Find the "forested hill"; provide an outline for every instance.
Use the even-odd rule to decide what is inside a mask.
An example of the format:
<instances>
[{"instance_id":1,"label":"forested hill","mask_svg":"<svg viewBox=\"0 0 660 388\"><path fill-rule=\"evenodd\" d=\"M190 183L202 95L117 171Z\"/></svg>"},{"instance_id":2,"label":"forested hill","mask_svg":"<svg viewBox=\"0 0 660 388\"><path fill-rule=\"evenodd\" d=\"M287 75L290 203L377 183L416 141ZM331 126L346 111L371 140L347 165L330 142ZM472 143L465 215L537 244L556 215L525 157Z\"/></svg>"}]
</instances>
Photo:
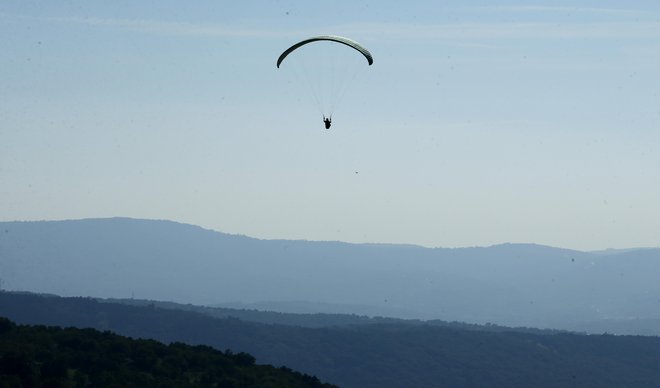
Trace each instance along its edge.
<instances>
[{"instance_id":1,"label":"forested hill","mask_svg":"<svg viewBox=\"0 0 660 388\"><path fill-rule=\"evenodd\" d=\"M234 354L229 351L222 352L207 346L192 346L180 343L164 344L156 341L132 339L115 334L88 329L17 325L5 318L0 318L0 387L110 387L251 387L255 388L306 387L330 388L335 386L321 383L317 378L292 371L287 368L277 368L265 365L255 365L253 356L245 353Z\"/></svg>"},{"instance_id":2,"label":"forested hill","mask_svg":"<svg viewBox=\"0 0 660 388\"><path fill-rule=\"evenodd\" d=\"M315 328L384 324L403 325L421 325L450 327L458 329L485 331L510 331L547 334L566 333L566 330L543 329L524 327L512 327L497 325L490 323L484 325L455 321L408 319L385 317L378 316L374 317L352 314L337 314L315 313L311 314L293 313L286 313L274 311L265 311L253 309L243 309L220 307L201 306L189 304L148 300L132 299L97 298L94 300L104 303L114 303L132 306L144 306L200 313L215 318L235 318L248 322Z\"/></svg>"},{"instance_id":3,"label":"forested hill","mask_svg":"<svg viewBox=\"0 0 660 388\"><path fill-rule=\"evenodd\" d=\"M466 387L480 386L513 388L518 387L660 387L660 338L627 336L523 333L512 331L486 331L400 322L368 324L315 328L248 322L233 318L214 318L195 312L159 308L155 306L133 306L101 302L88 298L65 298L0 292L0 314L20 323L91 327L134 337L156 339L167 343L178 342L209 345L217 349L229 349L235 353L245 352L255 356L257 364L282 365L346 388L431 387L437 386Z\"/></svg>"}]
</instances>

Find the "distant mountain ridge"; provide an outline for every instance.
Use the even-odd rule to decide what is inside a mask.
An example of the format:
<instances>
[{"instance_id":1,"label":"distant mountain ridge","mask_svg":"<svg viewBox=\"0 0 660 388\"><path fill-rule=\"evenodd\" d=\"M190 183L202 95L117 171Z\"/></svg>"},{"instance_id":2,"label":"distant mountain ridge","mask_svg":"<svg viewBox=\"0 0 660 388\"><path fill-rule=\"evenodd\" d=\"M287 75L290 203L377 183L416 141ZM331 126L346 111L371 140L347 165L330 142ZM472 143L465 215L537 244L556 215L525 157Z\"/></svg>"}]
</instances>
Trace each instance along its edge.
<instances>
[{"instance_id":1,"label":"distant mountain ridge","mask_svg":"<svg viewBox=\"0 0 660 388\"><path fill-rule=\"evenodd\" d=\"M0 279L3 289L50 293L67 296L86 296L116 298L138 298L210 305L261 304L266 300L278 304L304 303L308 306L368 306L368 314L408 318L438 319L520 326L573 328L582 323L627 319L660 319L658 304L660 285L655 275L660 272L660 249L645 249L605 254L577 251L531 244L504 244L488 247L460 248L427 248L403 245L277 240L261 240L239 235L230 235L172 221L111 218L61 221L0 222Z\"/></svg>"}]
</instances>

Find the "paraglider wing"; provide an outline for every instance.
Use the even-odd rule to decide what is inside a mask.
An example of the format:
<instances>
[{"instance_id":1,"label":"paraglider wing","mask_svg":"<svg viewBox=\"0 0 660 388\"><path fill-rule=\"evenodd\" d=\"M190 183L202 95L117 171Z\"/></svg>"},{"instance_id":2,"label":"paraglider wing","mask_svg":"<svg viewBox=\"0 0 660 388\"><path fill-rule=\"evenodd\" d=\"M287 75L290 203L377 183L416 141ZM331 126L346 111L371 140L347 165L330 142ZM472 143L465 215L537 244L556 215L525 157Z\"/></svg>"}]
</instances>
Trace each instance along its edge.
<instances>
[{"instance_id":1,"label":"paraglider wing","mask_svg":"<svg viewBox=\"0 0 660 388\"><path fill-rule=\"evenodd\" d=\"M283 52L280 56L277 61L277 67L279 68L283 60L292 52L298 48L304 45L312 42L321 41L332 41L344 44L356 50L365 56L369 65L373 65L373 59L371 53L365 48L358 43L350 39L338 36L328 35L324 35L311 38L304 40L295 44Z\"/></svg>"}]
</instances>

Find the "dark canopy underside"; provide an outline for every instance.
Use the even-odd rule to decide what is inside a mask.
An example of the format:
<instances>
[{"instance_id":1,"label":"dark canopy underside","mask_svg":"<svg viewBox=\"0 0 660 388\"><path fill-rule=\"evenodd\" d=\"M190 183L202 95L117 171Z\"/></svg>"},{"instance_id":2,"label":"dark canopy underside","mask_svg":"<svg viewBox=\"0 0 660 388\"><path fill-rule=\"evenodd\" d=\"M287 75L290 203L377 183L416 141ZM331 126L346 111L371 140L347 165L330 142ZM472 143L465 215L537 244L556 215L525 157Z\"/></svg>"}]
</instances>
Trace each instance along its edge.
<instances>
[{"instance_id":1,"label":"dark canopy underside","mask_svg":"<svg viewBox=\"0 0 660 388\"><path fill-rule=\"evenodd\" d=\"M373 59L370 52L365 48L355 41L344 37L328 35L324 35L311 38L304 40L295 44L283 52L280 56L277 61L277 67L279 68L283 60L292 52L298 48L306 44L318 41L332 41L344 44L356 50L365 56L369 65L373 65Z\"/></svg>"}]
</instances>

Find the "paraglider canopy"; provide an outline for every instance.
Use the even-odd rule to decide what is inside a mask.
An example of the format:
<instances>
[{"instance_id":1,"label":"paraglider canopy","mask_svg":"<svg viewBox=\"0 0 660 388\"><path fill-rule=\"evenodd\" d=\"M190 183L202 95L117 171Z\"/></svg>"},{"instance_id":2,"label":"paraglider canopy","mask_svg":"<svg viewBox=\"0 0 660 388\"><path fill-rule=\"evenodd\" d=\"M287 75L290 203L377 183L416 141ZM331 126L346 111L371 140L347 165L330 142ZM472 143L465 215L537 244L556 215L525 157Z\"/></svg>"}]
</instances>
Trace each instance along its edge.
<instances>
[{"instance_id":1,"label":"paraglider canopy","mask_svg":"<svg viewBox=\"0 0 660 388\"><path fill-rule=\"evenodd\" d=\"M346 94L349 88L354 85L360 73L369 66L364 66L364 59L370 67L373 63L372 54L362 45L351 39L334 35L320 35L297 42L281 53L277 60L277 68L283 67L297 82L291 83L295 85L306 86L312 100L323 115L325 128L329 130L331 121L325 119L331 117L336 107Z\"/></svg>"},{"instance_id":2,"label":"paraglider canopy","mask_svg":"<svg viewBox=\"0 0 660 388\"><path fill-rule=\"evenodd\" d=\"M319 41L332 41L344 44L348 46L353 48L366 57L369 66L373 64L373 58L370 52L360 44L353 40L343 37L331 35L323 35L321 36L313 37L302 41L295 44L283 52L280 56L277 61L277 67L279 68L283 60L292 52L298 48L306 44Z\"/></svg>"}]
</instances>

